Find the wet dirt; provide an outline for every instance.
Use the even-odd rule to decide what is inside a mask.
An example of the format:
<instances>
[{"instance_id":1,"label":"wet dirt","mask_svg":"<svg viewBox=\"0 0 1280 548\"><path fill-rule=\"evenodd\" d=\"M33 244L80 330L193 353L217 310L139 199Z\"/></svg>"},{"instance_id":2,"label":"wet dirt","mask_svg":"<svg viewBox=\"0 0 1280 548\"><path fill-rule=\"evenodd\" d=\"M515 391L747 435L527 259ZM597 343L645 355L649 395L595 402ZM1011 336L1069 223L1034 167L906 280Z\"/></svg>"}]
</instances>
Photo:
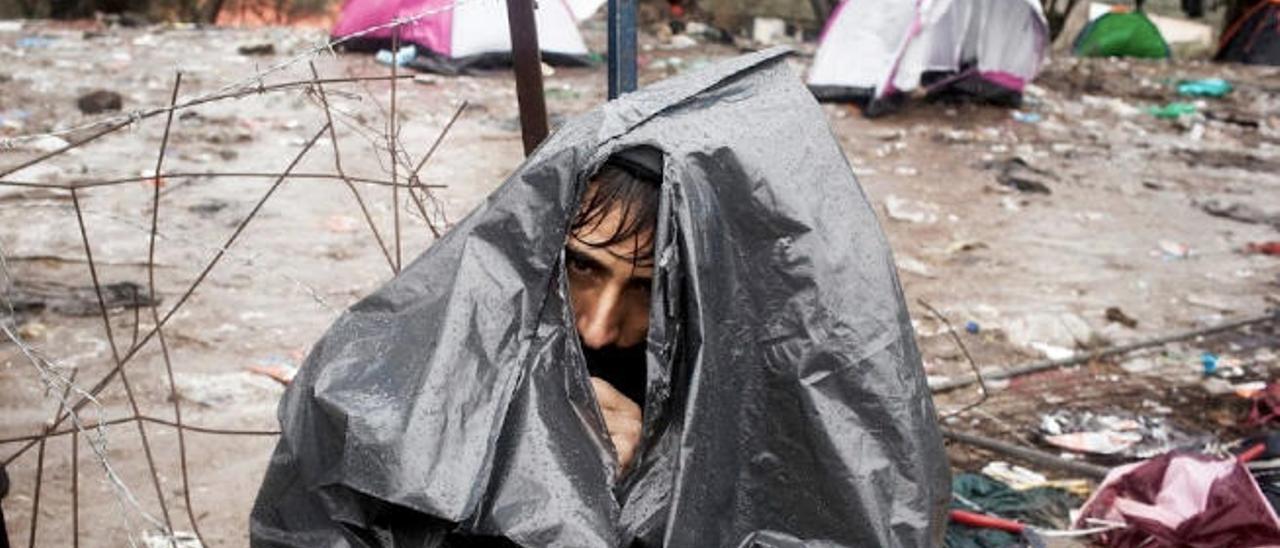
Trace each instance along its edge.
<instances>
[{"instance_id":1,"label":"wet dirt","mask_svg":"<svg viewBox=\"0 0 1280 548\"><path fill-rule=\"evenodd\" d=\"M1250 242L1280 239L1275 228L1208 215L1196 205L1209 199L1265 205L1280 203L1280 103L1276 70L1202 63L1053 60L1021 109L1040 115L1040 123L1018 122L1006 108L912 102L893 115L869 120L848 105L824 105L830 123L894 247L928 373L941 379L970 369L943 326L916 301L930 302L960 329L972 321L977 332L960 335L980 367L1001 367L1043 358L1046 348L1130 341L1260 313L1280 300L1280 259L1239 252ZM383 253L350 188L337 179L292 179L282 183L163 330L185 422L206 427L273 430L280 383L245 369L257 365L295 365L339 312L392 277L396 254L394 216L400 211L400 262L411 261L436 239L414 205L384 186L355 185L386 248ZM180 98L209 92L302 52L324 36L316 30L151 28L83 30L33 22L0 38L0 138L57 130L103 118L79 113L75 98L98 88L121 93L123 114L168 103L176 69L184 73ZM1016 379L976 412L953 420L950 425L1043 447L1029 433L1045 408L1122 409L1143 414L1166 408L1172 422L1227 438L1241 433L1239 400L1203 392L1199 356L1206 349L1249 361L1250 379L1269 379L1277 368L1275 328L1188 342L1165 351L1157 374L1131 374L1112 361ZM421 175L426 184L437 185L425 210L445 228L475 208L522 160L514 84L506 71L398 83L396 114L410 165L421 158L462 100L470 104ZM146 281L154 171L165 122L160 115L3 180L63 183L121 177L145 179L78 192L101 283ZM176 116L163 163L166 172L280 173L325 123L315 96L300 88L198 105ZM268 191L273 178L190 175L163 180L155 262L158 314L167 314ZM0 186L0 246L10 274L19 280L79 288L91 282L79 228L66 192ZM225 436L191 432L186 437L193 511L209 546L246 545L247 515L275 440L269 436ZM164 521L135 424L106 426L106 459L143 511L121 510L122 503L84 434L78 456L80 540L84 546L117 546ZM156 323L150 310L126 309L110 316L114 353L100 319L39 312L21 326L23 338L87 388ZM385 145L389 85L380 83L325 85L336 119L343 169L349 176L390 180L390 154ZM0 344L0 437L39 434L56 410L57 397L16 344ZM47 443L36 544L69 545L72 528L70 435ZM599 68L556 68L545 80L552 121L586 111L605 99L605 71ZM142 345L126 370L138 404L147 415L171 419L173 406L161 345ZM738 53L731 46L711 44L672 50L647 33L641 37L642 85ZM175 430L147 424L160 490L175 528L189 532ZM1197 114L1174 121L1153 118L1144 109L1178 100L1172 81L1205 76L1227 77L1237 89L1222 100L1204 100ZM7 467L15 483L4 512L14 540L29 538L38 452L35 447ZM324 53L315 60L322 77L387 74L367 55ZM1048 193L1025 193L1002 183L990 165L1015 159L1043 173ZM117 381L80 415L87 421L128 416L128 398ZM334 174L333 146L323 134L294 171ZM1045 315L1087 327L1085 335L1037 332ZM919 222L891 218L885 210L890 196L926 213ZM0 171L39 154L30 143L0 152ZM990 455L953 446L954 465L977 469ZM593 51L603 51L603 20L592 20L584 30ZM943 412L973 400L964 389L936 398ZM266 83L310 78L304 62L269 78ZM274 55L240 56L240 45L273 43ZM1107 321L1109 308L1120 308L1137 326ZM51 38L37 49L17 45L25 35ZM790 61L803 72L811 45ZM5 442L0 459L23 445Z\"/></svg>"}]
</instances>

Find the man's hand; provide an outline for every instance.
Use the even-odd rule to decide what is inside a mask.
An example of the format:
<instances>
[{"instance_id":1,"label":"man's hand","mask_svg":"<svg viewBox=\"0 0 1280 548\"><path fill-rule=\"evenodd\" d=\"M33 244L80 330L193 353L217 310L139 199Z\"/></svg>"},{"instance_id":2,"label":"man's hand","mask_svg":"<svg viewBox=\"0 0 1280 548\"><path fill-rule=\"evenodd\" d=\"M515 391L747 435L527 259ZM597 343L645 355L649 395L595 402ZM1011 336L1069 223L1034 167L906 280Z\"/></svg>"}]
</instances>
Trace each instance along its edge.
<instances>
[{"instance_id":1,"label":"man's hand","mask_svg":"<svg viewBox=\"0 0 1280 548\"><path fill-rule=\"evenodd\" d=\"M607 382L599 378L590 377L598 401L605 420L607 429L619 459L620 473L628 468L639 444L642 427L642 412L639 406L617 390Z\"/></svg>"}]
</instances>

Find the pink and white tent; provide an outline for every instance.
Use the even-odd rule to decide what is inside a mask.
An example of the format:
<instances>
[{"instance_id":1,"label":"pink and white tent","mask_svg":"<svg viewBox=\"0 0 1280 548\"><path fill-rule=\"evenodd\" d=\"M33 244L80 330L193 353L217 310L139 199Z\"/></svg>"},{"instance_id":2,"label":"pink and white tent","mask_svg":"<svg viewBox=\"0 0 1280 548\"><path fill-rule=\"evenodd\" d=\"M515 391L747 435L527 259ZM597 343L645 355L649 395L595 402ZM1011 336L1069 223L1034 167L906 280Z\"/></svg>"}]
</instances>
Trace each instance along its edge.
<instances>
[{"instance_id":1,"label":"pink and white tent","mask_svg":"<svg viewBox=\"0 0 1280 548\"><path fill-rule=\"evenodd\" d=\"M1043 62L1048 42L1048 26L1039 0L844 0L839 4L826 24L809 76L808 84L820 100L848 100L875 103L899 92L910 91L924 84L930 92L954 88L990 100L1020 99L1023 88L1036 76Z\"/></svg>"},{"instance_id":2,"label":"pink and white tent","mask_svg":"<svg viewBox=\"0 0 1280 548\"><path fill-rule=\"evenodd\" d=\"M331 34L336 38L360 35L352 40L357 47L372 45L387 47L393 36L393 29L389 27L361 34L364 30L388 24L397 19L411 20L398 28L401 43L414 44L444 58L465 63L471 59L510 56L510 38L505 0L346 0ZM535 11L539 42L545 59L551 63L574 63L586 59L589 53L576 24L576 20L568 0L541 0ZM592 0L579 1L575 4L580 11L587 11Z\"/></svg>"}]
</instances>

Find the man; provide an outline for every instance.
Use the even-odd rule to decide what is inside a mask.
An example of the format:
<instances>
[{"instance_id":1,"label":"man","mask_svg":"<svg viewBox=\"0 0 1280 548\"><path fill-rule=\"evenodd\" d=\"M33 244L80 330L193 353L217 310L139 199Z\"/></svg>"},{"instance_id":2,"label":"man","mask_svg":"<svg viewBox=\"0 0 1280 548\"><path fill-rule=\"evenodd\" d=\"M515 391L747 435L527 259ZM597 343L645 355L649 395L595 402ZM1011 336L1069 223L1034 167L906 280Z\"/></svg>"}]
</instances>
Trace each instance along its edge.
<instances>
[{"instance_id":1,"label":"man","mask_svg":"<svg viewBox=\"0 0 1280 548\"><path fill-rule=\"evenodd\" d=\"M282 435L253 510L251 536L255 546L870 546L940 545L950 488L945 453L888 245L819 108L785 62L785 52L771 49L655 84L572 120L555 132L486 202L383 288L347 311L316 346L280 404Z\"/></svg>"},{"instance_id":2,"label":"man","mask_svg":"<svg viewBox=\"0 0 1280 548\"><path fill-rule=\"evenodd\" d=\"M639 441L646 382L646 368L643 344L647 333L653 269L653 240L659 200L658 188L661 182L661 152L652 148L636 148L619 154L609 160L591 182L571 228L571 234L565 247L565 268L575 322L594 390L622 469L627 469Z\"/></svg>"}]
</instances>

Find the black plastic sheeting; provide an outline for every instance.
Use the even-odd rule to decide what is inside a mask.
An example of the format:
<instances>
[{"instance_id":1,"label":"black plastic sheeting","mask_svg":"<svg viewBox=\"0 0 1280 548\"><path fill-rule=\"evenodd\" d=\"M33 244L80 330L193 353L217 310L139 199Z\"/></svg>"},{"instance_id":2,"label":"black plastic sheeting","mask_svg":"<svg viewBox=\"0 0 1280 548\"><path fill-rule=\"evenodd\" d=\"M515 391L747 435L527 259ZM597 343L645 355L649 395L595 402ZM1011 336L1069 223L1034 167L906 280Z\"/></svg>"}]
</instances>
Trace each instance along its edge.
<instances>
[{"instance_id":1,"label":"black plastic sheeting","mask_svg":"<svg viewBox=\"0 0 1280 548\"><path fill-rule=\"evenodd\" d=\"M933 546L941 543L950 488L948 463L888 244L820 108L786 63L784 48L733 59L653 85L577 117L558 130L482 205L388 284L347 311L317 344L280 404L282 435L252 513L251 536L255 546L671 546ZM586 179L614 152L646 143L665 152L647 352L648 383L642 445L630 472L615 482L615 457L587 375L563 276L562 251Z\"/></svg>"}]
</instances>

